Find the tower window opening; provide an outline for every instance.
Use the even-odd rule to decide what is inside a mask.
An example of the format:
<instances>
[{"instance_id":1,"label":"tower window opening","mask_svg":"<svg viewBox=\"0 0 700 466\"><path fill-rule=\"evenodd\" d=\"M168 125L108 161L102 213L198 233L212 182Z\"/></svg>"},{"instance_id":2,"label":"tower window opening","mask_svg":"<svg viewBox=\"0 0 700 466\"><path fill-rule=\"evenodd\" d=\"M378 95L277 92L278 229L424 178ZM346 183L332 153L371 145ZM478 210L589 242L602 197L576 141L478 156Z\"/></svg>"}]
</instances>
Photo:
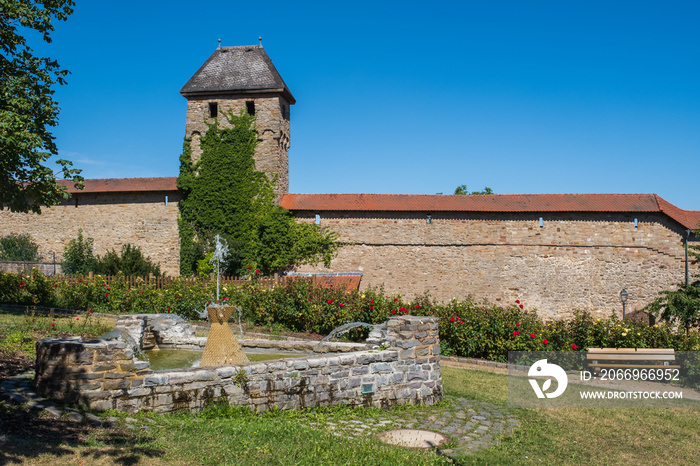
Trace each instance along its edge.
<instances>
[{"instance_id":1,"label":"tower window opening","mask_svg":"<svg viewBox=\"0 0 700 466\"><path fill-rule=\"evenodd\" d=\"M246 109L248 114L252 116L255 115L255 105L254 101L246 101Z\"/></svg>"},{"instance_id":2,"label":"tower window opening","mask_svg":"<svg viewBox=\"0 0 700 466\"><path fill-rule=\"evenodd\" d=\"M209 105L209 114L210 118L217 118L218 116L218 104L215 102L210 102Z\"/></svg>"}]
</instances>

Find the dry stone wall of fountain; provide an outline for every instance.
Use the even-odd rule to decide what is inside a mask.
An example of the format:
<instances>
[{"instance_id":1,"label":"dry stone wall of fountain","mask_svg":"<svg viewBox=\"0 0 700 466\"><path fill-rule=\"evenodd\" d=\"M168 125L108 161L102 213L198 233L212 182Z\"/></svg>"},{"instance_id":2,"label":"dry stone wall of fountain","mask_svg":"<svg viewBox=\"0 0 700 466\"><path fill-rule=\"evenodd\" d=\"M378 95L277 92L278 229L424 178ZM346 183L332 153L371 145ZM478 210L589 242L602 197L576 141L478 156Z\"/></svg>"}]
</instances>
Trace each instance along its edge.
<instances>
[{"instance_id":1,"label":"dry stone wall of fountain","mask_svg":"<svg viewBox=\"0 0 700 466\"><path fill-rule=\"evenodd\" d=\"M419 404L432 404L443 398L437 319L432 317L396 316L386 322L386 350L368 349L365 345L325 343L316 349L324 352L305 357L256 363L243 366L234 365L161 371L152 371L147 363L135 359L133 350L124 343L116 340L82 342L77 338L43 340L37 343L37 356L35 388L46 397L96 410L114 409L129 412L144 410L163 412L182 410L199 411L210 402L225 401L232 405L248 406L263 411L276 406L281 409L299 409L312 406L341 404L386 407L404 403ZM143 315L129 322L136 329L140 324L144 336L136 342L148 341L148 332L163 344L168 344L149 322L154 316ZM335 349L346 349L345 353L328 353Z\"/></svg>"}]
</instances>

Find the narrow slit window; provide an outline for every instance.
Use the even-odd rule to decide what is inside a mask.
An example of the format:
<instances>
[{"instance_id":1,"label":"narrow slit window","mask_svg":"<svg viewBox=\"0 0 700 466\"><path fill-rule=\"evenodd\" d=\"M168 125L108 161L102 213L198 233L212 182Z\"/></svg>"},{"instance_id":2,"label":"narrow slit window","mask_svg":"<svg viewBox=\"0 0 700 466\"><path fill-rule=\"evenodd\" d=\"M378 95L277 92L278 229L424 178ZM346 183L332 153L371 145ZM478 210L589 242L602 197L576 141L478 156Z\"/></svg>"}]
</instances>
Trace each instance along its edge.
<instances>
[{"instance_id":1,"label":"narrow slit window","mask_svg":"<svg viewBox=\"0 0 700 466\"><path fill-rule=\"evenodd\" d=\"M543 217L540 217L539 220L539 224L540 228L543 228L544 224L543 223Z\"/></svg>"},{"instance_id":2,"label":"narrow slit window","mask_svg":"<svg viewBox=\"0 0 700 466\"><path fill-rule=\"evenodd\" d=\"M255 105L254 101L246 101L246 109L248 114L252 116L255 115Z\"/></svg>"},{"instance_id":3,"label":"narrow slit window","mask_svg":"<svg viewBox=\"0 0 700 466\"><path fill-rule=\"evenodd\" d=\"M638 220L636 217L634 220L634 226L636 230L638 227Z\"/></svg>"},{"instance_id":4,"label":"narrow slit window","mask_svg":"<svg viewBox=\"0 0 700 466\"><path fill-rule=\"evenodd\" d=\"M215 102L210 102L209 105L209 114L210 118L217 118L218 116L218 104Z\"/></svg>"},{"instance_id":5,"label":"narrow slit window","mask_svg":"<svg viewBox=\"0 0 700 466\"><path fill-rule=\"evenodd\" d=\"M321 218L320 214L315 214L315 223L316 225L320 225L321 219Z\"/></svg>"}]
</instances>

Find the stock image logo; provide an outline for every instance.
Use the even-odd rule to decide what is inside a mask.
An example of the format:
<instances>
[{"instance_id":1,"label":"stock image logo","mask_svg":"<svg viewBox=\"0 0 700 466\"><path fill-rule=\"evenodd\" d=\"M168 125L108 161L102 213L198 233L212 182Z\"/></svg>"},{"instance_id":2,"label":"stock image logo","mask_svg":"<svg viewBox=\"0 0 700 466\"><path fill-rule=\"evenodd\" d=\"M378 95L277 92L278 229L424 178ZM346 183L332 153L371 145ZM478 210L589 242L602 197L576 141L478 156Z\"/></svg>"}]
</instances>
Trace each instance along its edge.
<instances>
[{"instance_id":1,"label":"stock image logo","mask_svg":"<svg viewBox=\"0 0 700 466\"><path fill-rule=\"evenodd\" d=\"M535 362L530 368L528 372L528 377L548 377L544 382L541 389L537 379L529 379L529 382L536 394L538 398L555 398L563 394L566 389L568 382L568 378L566 373L559 365L547 363L547 359L542 359ZM558 385L555 391L547 394L547 390L551 387L552 377L556 380Z\"/></svg>"}]
</instances>

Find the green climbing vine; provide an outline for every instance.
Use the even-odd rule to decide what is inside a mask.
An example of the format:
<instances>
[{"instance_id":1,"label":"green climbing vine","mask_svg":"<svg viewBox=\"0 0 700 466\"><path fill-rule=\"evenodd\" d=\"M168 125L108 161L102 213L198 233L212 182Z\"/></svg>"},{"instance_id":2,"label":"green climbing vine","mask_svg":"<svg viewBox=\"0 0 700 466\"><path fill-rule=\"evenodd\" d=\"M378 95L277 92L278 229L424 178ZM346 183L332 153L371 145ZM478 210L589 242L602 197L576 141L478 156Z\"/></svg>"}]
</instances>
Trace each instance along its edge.
<instances>
[{"instance_id":1,"label":"green climbing vine","mask_svg":"<svg viewBox=\"0 0 700 466\"><path fill-rule=\"evenodd\" d=\"M180 203L179 227L181 244L180 263L181 274L187 276L197 273L197 262L203 259L212 248L212 239L217 233L226 239L229 246L229 253L225 273L230 274L245 274L248 269L259 270L265 275L285 270L297 264L323 262L327 267L340 246L335 233L313 224L298 223L290 212L277 205L273 181L264 173L255 169L254 157L257 140L254 117L244 112L240 114L222 113L231 126L221 127L217 118L201 138L201 159L192 163L190 141L185 141L181 157L178 185L183 197Z\"/></svg>"}]
</instances>

